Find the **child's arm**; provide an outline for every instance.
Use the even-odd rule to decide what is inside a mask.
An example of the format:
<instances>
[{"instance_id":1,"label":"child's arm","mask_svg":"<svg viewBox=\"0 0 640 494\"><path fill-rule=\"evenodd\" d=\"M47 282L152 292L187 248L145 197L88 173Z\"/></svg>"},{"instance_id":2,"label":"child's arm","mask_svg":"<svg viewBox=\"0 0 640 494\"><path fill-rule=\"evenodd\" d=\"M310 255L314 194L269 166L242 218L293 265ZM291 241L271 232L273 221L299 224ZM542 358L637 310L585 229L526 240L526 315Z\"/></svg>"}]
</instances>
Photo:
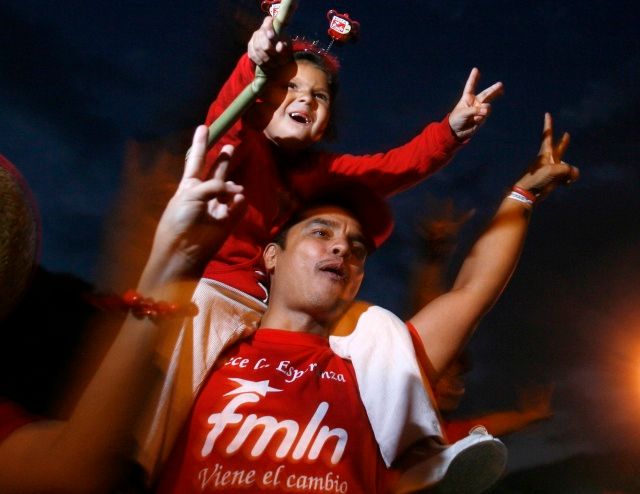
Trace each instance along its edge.
<instances>
[{"instance_id":1,"label":"child's arm","mask_svg":"<svg viewBox=\"0 0 640 494\"><path fill-rule=\"evenodd\" d=\"M233 71L218 93L215 100L211 103L204 124L209 125L215 121L230 104L254 78L255 72L255 66L246 54L243 54L237 63Z\"/></svg>"},{"instance_id":2,"label":"child's arm","mask_svg":"<svg viewBox=\"0 0 640 494\"><path fill-rule=\"evenodd\" d=\"M405 144L385 152L364 155L336 154L319 152L309 156L315 163L300 170L290 170L291 178L295 190L303 192L316 184L329 182L336 176L347 176L356 177L378 193L387 197L413 186L439 170L449 162L455 153L464 144L455 137L448 123L448 117L441 121L427 125L420 134Z\"/></svg>"},{"instance_id":3,"label":"child's arm","mask_svg":"<svg viewBox=\"0 0 640 494\"><path fill-rule=\"evenodd\" d=\"M411 320L421 337L431 366L429 378L433 382L465 344L482 317L496 301L507 283L516 265L523 245L531 211L529 205L511 198L505 198L487 229L479 238L466 258L451 291L435 299L415 315ZM569 142L567 133L557 146L553 146L551 116L546 114L544 132L539 155L530 169L516 184L522 189L539 193L541 198L553 190L558 184L577 179L578 171L560 160Z\"/></svg>"},{"instance_id":4,"label":"child's arm","mask_svg":"<svg viewBox=\"0 0 640 494\"><path fill-rule=\"evenodd\" d=\"M241 57L232 73L221 89L216 98L210 107L204 124L210 125L230 104L254 78L256 66L260 66L266 74L270 74L291 59L290 43L287 37L276 35L273 26L273 20L272 16L267 16L260 27L253 34L247 45L247 53Z\"/></svg>"},{"instance_id":5,"label":"child's arm","mask_svg":"<svg viewBox=\"0 0 640 494\"><path fill-rule=\"evenodd\" d=\"M0 445L0 493L79 492L111 492L110 485L117 476L119 463L127 449L127 444L152 373L156 342L169 322L160 317L139 319L129 315L105 358L80 398L68 421L35 421L14 430ZM229 156L222 156L213 178L204 182L198 178L204 163L207 129L201 125L194 137L193 147L177 192L169 203L159 223L150 257L136 289L146 297L183 304L188 303L199 276L199 266L208 260L212 251L222 243L239 218L242 188L224 178Z\"/></svg>"},{"instance_id":6,"label":"child's arm","mask_svg":"<svg viewBox=\"0 0 640 494\"><path fill-rule=\"evenodd\" d=\"M487 119L491 110L490 102L502 93L502 83L498 82L476 95L475 91L479 75L478 69L473 68L463 90L461 98L450 114L440 122L430 124L417 136L405 144L385 152L359 156L318 153L316 157L318 164L315 177L305 177L308 181L315 183L331 179L331 175L343 175L356 176L377 192L385 196L389 196L408 188L416 184L436 172L450 161L455 153L477 130ZM304 184L297 183L297 188L304 190Z\"/></svg>"},{"instance_id":7,"label":"child's arm","mask_svg":"<svg viewBox=\"0 0 640 494\"><path fill-rule=\"evenodd\" d=\"M281 65L291 59L290 44L287 37L276 35L273 29L273 17L267 16L260 27L254 32L247 46L247 53L242 55L233 71L210 106L204 123L209 126L234 102L236 98L254 79L256 66L260 66L266 74L270 75ZM226 133L208 152L206 156L206 166L202 175L207 177L223 145L230 144L237 147L241 144L240 132L243 126L243 120L239 118Z\"/></svg>"}]
</instances>

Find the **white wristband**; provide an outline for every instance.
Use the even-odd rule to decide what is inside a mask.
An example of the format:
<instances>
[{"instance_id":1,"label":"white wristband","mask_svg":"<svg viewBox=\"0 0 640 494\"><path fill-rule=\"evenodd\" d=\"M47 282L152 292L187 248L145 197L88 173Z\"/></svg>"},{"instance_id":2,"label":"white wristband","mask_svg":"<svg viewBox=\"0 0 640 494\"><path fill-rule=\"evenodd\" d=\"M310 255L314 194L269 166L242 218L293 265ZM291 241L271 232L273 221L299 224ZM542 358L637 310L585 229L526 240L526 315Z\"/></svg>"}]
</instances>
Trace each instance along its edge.
<instances>
[{"instance_id":1,"label":"white wristband","mask_svg":"<svg viewBox=\"0 0 640 494\"><path fill-rule=\"evenodd\" d=\"M530 208L534 207L533 206L533 201L530 199L519 193L515 191L511 191L507 197L507 198L516 200L527 205Z\"/></svg>"}]
</instances>

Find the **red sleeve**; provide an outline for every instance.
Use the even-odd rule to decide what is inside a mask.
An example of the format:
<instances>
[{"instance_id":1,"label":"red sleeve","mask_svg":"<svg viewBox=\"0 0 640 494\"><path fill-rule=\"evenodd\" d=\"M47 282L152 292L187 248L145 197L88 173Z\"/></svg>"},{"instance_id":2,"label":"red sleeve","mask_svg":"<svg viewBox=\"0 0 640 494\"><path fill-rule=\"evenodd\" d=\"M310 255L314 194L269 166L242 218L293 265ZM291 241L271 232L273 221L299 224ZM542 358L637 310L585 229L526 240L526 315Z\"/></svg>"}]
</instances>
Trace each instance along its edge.
<instances>
[{"instance_id":1,"label":"red sleeve","mask_svg":"<svg viewBox=\"0 0 640 494\"><path fill-rule=\"evenodd\" d=\"M255 66L245 53L239 60L230 76L222 87L214 101L210 105L205 122L207 126L214 122L228 107L243 90L249 84L253 81L255 70ZM204 175L208 176L217 158L222 147L226 144L230 144L235 146L239 146L242 140L240 134L243 127L242 119L239 119L216 144L207 151L206 158L206 167L204 171ZM237 166L238 160L233 158L228 174Z\"/></svg>"},{"instance_id":2,"label":"red sleeve","mask_svg":"<svg viewBox=\"0 0 640 494\"><path fill-rule=\"evenodd\" d=\"M244 89L248 84L252 82L255 74L255 66L245 53L239 60L232 73L219 92L216 98L212 103L209 108L206 119L205 124L210 125L229 105Z\"/></svg>"},{"instance_id":3,"label":"red sleeve","mask_svg":"<svg viewBox=\"0 0 640 494\"><path fill-rule=\"evenodd\" d=\"M385 196L390 196L414 185L437 171L449 162L455 153L464 144L457 140L450 128L447 115L442 121L429 124L420 134L407 143L386 152L358 156L346 154L342 155L324 155L327 161L324 166L328 173L358 177L370 187Z\"/></svg>"},{"instance_id":4,"label":"red sleeve","mask_svg":"<svg viewBox=\"0 0 640 494\"><path fill-rule=\"evenodd\" d=\"M20 427L36 420L36 418L17 405L9 401L0 398L0 443Z\"/></svg>"}]
</instances>

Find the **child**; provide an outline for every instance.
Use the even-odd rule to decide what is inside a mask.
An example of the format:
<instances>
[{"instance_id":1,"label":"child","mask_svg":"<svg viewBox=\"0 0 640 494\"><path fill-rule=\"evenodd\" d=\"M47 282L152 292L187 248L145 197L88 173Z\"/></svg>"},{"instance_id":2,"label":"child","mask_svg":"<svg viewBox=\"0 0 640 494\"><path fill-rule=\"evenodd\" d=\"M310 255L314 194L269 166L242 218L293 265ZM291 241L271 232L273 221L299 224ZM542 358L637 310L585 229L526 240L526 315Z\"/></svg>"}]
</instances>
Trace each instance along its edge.
<instances>
[{"instance_id":1,"label":"child","mask_svg":"<svg viewBox=\"0 0 640 494\"><path fill-rule=\"evenodd\" d=\"M230 178L244 185L250 208L243 222L207 267L203 277L223 282L262 300L266 300L265 277L259 258L262 247L290 214L292 195L303 201L339 176L355 176L376 192L388 196L414 185L444 166L486 119L490 111L490 101L502 92L502 84L498 82L478 95L473 94L479 74L476 68L472 70L461 99L453 110L443 121L429 125L409 143L387 152L361 156L334 154L311 149L332 126L331 118L338 82L336 60L310 43L276 39L272 26L272 18L268 16L249 42L247 55L241 58L232 74L209 109L206 123L211 124L229 105L241 90L253 80L256 63L262 67L272 80L261 100L208 152L207 159L210 166L224 144L233 144L236 148L231 164Z\"/></svg>"},{"instance_id":2,"label":"child","mask_svg":"<svg viewBox=\"0 0 640 494\"><path fill-rule=\"evenodd\" d=\"M490 112L490 101L502 92L502 84L497 83L475 96L478 69L472 70L460 100L453 110L443 121L429 125L409 143L387 152L360 156L334 154L311 149L312 145L320 141L331 127L331 118L337 87L337 61L310 43L277 38L273 29L273 18L267 17L248 43L247 55L243 57L209 109L206 124L212 123L253 79L256 65L260 65L271 78L264 94L251 109L208 153L206 175L225 144L233 144L236 148L229 167L228 180L243 184L246 208L243 219L207 266L194 295L200 314L187 322L177 335L168 338L163 349L166 369L158 408L150 419L151 428L143 446L145 454L140 460L152 472L160 459L166 456L200 386L221 351L256 327L266 307L267 293L267 276L262 264L262 250L299 204L309 200L318 192L345 177L356 177L377 193L388 196L417 183L445 165L486 119Z\"/></svg>"}]
</instances>

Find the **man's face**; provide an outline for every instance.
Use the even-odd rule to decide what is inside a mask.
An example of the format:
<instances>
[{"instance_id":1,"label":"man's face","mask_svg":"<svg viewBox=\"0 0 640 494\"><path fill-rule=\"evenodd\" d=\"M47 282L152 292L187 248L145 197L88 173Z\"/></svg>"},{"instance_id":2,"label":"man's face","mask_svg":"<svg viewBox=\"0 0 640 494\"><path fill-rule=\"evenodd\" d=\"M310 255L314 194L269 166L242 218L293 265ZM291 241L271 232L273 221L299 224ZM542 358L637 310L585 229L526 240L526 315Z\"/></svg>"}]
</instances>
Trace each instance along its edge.
<instances>
[{"instance_id":1,"label":"man's face","mask_svg":"<svg viewBox=\"0 0 640 494\"><path fill-rule=\"evenodd\" d=\"M331 106L329 86L326 73L309 61L300 60L295 63L295 72L291 78L285 81L279 81L271 85L264 97L265 101L274 105L279 104L275 109L271 118L264 131L266 137L286 151L297 151L306 148L321 139L328 125Z\"/></svg>"},{"instance_id":2,"label":"man's face","mask_svg":"<svg viewBox=\"0 0 640 494\"><path fill-rule=\"evenodd\" d=\"M293 226L287 234L284 250L275 244L270 244L265 250L265 264L272 274L270 304L279 305L287 309L311 315L318 320L331 322L341 315L355 297L363 278L365 261L367 252L365 239L360 224L349 212L334 206L322 206L307 210L301 221Z\"/></svg>"}]
</instances>

